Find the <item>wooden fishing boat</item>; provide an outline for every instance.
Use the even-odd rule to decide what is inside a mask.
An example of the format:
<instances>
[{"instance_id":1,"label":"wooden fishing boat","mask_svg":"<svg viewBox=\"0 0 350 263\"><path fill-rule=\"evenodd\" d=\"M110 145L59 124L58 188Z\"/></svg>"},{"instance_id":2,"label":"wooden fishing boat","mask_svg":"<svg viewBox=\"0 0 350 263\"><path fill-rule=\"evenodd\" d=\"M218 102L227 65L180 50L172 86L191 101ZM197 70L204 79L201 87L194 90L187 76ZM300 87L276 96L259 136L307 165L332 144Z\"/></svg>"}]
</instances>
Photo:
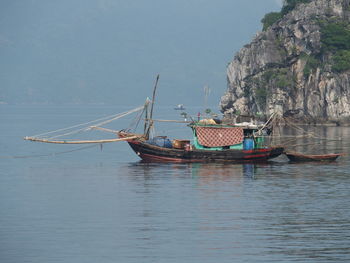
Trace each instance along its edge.
<instances>
[{"instance_id":1,"label":"wooden fishing boat","mask_svg":"<svg viewBox=\"0 0 350 263\"><path fill-rule=\"evenodd\" d=\"M190 117L191 121L181 121L181 123L186 123L192 130L193 137L192 140L183 140L175 139L171 140L166 136L154 136L153 130L155 121L168 121L175 122L172 120L156 120L152 118L157 84L159 77L158 75L154 87L152 100L147 99L144 106L133 109L126 112L62 129L24 138L26 140L48 143L63 144L100 144L121 141L127 141L135 153L142 159L146 161L169 162L227 162L231 163L252 162L260 162L269 160L278 156L284 152L284 148L280 146L272 146L267 144L263 135L263 131L267 125L258 125L251 123L246 123L224 124L221 120L208 118L200 120L198 115L196 120ZM130 130L113 130L102 127L100 127L122 117L142 110L142 112L135 120L136 125L135 130L141 119L144 118L143 134L137 134ZM66 136L80 133L81 132L96 130L113 133L119 138L96 140L85 140L63 139Z\"/></svg>"},{"instance_id":2,"label":"wooden fishing boat","mask_svg":"<svg viewBox=\"0 0 350 263\"><path fill-rule=\"evenodd\" d=\"M171 162L226 162L233 163L266 161L280 155L284 152L284 148L280 146L267 146L264 142L264 138L261 134L266 125L260 125L247 124L243 125L235 124L222 124L220 120L208 119L193 121L188 126L192 129L193 135L193 143L188 140L171 140L164 136L158 136L154 137L150 136L150 132L154 124L154 120L152 119L158 76L156 82L153 93L150 109L145 104L145 119L144 132L141 136L124 130L117 133L120 138L126 140L137 155L144 161Z\"/></svg>"},{"instance_id":3,"label":"wooden fishing boat","mask_svg":"<svg viewBox=\"0 0 350 263\"><path fill-rule=\"evenodd\" d=\"M335 154L337 153L330 154L316 155L304 154L293 152L286 152L285 154L291 162L327 162L334 161L340 156L345 155L341 153Z\"/></svg>"},{"instance_id":4,"label":"wooden fishing boat","mask_svg":"<svg viewBox=\"0 0 350 263\"><path fill-rule=\"evenodd\" d=\"M263 147L261 148L257 147L250 149L244 149L242 145L242 149L229 147L215 147L215 149L211 148L197 148L192 144L186 143L183 148L167 147L163 147L153 144L144 137L138 137L140 138L126 140L135 153L144 161L167 162L225 162L234 163L267 161L268 160L279 156L284 152L284 148L279 146L271 147ZM134 134L122 131L119 134L120 138L130 137Z\"/></svg>"}]
</instances>

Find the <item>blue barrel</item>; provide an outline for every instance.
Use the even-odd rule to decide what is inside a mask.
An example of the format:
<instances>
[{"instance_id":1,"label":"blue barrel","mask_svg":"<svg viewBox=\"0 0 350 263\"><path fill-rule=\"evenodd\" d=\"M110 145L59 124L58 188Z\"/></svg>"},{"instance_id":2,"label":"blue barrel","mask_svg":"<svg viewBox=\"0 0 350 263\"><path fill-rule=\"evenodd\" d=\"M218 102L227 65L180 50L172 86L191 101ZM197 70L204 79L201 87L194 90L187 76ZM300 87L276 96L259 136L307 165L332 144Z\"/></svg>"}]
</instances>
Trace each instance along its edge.
<instances>
[{"instance_id":1,"label":"blue barrel","mask_svg":"<svg viewBox=\"0 0 350 263\"><path fill-rule=\"evenodd\" d=\"M250 138L245 138L243 144L243 149L246 150L253 150L254 148L254 140Z\"/></svg>"},{"instance_id":2,"label":"blue barrel","mask_svg":"<svg viewBox=\"0 0 350 263\"><path fill-rule=\"evenodd\" d=\"M172 146L173 148L172 143L170 139L165 139L164 142L164 146L162 147L168 148L172 148Z\"/></svg>"},{"instance_id":3,"label":"blue barrel","mask_svg":"<svg viewBox=\"0 0 350 263\"><path fill-rule=\"evenodd\" d=\"M155 137L147 141L148 143L156 146L168 148L172 148L172 143L170 139L169 141L169 139L162 136L158 136L160 137Z\"/></svg>"}]
</instances>

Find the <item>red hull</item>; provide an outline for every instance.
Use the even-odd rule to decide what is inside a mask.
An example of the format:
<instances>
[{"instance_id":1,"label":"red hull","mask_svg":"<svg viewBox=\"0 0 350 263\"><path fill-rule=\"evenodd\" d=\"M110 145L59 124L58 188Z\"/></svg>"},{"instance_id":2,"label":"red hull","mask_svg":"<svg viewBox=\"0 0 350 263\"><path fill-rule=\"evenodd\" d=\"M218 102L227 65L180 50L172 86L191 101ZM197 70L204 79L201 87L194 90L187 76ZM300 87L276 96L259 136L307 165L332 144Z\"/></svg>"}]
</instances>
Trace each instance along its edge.
<instances>
[{"instance_id":1,"label":"red hull","mask_svg":"<svg viewBox=\"0 0 350 263\"><path fill-rule=\"evenodd\" d=\"M262 149L250 150L240 150L228 149L215 151L209 150L200 150L196 149L190 150L166 148L156 146L137 140L131 140L127 142L135 152L142 160L150 162L167 162L182 163L205 162L227 162L232 163L255 162L263 162L276 157L282 154L285 149L282 147L274 147Z\"/></svg>"}]
</instances>

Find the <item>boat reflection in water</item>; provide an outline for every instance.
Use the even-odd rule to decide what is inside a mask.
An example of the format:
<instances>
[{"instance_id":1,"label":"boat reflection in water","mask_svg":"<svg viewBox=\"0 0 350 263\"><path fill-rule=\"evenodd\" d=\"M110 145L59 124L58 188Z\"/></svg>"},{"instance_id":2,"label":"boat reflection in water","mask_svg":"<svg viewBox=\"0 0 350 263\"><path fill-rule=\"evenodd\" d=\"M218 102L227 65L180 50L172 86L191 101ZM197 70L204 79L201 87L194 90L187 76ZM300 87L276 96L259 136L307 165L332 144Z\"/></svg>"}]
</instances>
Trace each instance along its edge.
<instances>
[{"instance_id":1,"label":"boat reflection in water","mask_svg":"<svg viewBox=\"0 0 350 263\"><path fill-rule=\"evenodd\" d=\"M245 164L221 164L201 163L197 163L189 165L192 171L192 176L205 178L218 180L217 179L228 177L239 177L254 178L255 173L257 168L256 164L247 163Z\"/></svg>"},{"instance_id":2,"label":"boat reflection in water","mask_svg":"<svg viewBox=\"0 0 350 263\"><path fill-rule=\"evenodd\" d=\"M173 177L190 178L196 178L207 181L234 179L247 178L254 179L259 166L253 163L233 164L209 163L191 163L187 164L167 163L152 163L144 161L139 161L125 166L123 170L125 169L124 174L140 176L144 176L145 180L150 179L157 179ZM259 164L260 166L265 164Z\"/></svg>"}]
</instances>

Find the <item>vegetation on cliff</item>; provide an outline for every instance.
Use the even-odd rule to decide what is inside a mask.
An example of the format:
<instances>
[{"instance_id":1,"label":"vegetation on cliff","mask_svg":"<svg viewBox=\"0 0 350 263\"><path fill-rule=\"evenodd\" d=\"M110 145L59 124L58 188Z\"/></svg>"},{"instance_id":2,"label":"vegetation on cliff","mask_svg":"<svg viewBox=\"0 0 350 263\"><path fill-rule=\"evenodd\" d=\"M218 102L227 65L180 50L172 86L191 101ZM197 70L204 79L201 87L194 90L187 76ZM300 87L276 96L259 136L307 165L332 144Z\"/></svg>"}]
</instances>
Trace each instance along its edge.
<instances>
[{"instance_id":1,"label":"vegetation on cliff","mask_svg":"<svg viewBox=\"0 0 350 263\"><path fill-rule=\"evenodd\" d=\"M350 23L342 21L330 21L324 20L320 22L321 29L321 33L322 51L325 53L329 53L334 55L332 62L332 70L336 72L342 72L350 69Z\"/></svg>"},{"instance_id":2,"label":"vegetation on cliff","mask_svg":"<svg viewBox=\"0 0 350 263\"><path fill-rule=\"evenodd\" d=\"M282 16L281 12L269 12L271 13L267 13L261 21L261 22L263 25L263 31L265 31L273 24L282 18Z\"/></svg>"},{"instance_id":3,"label":"vegetation on cliff","mask_svg":"<svg viewBox=\"0 0 350 263\"><path fill-rule=\"evenodd\" d=\"M311 70L317 68L322 62L320 59L324 53L328 53L334 56L331 62L332 70L336 72L342 72L350 69L350 23L331 17L332 18L320 20L316 19L314 21L320 25L322 48L321 53L308 56L301 54L306 61L306 65L304 69L304 74L307 78L311 72ZM283 18L286 14L295 9L298 4L311 2L311 0L286 0L280 12L273 12L267 13L261 21L263 25L263 31L265 31L276 22Z\"/></svg>"},{"instance_id":4,"label":"vegetation on cliff","mask_svg":"<svg viewBox=\"0 0 350 263\"><path fill-rule=\"evenodd\" d=\"M307 3L311 1L312 0L286 0L280 12L273 12L267 13L261 21L263 25L263 29L264 31L268 28L273 24L279 20L285 15L294 9L295 9L296 6L301 3Z\"/></svg>"},{"instance_id":5,"label":"vegetation on cliff","mask_svg":"<svg viewBox=\"0 0 350 263\"><path fill-rule=\"evenodd\" d=\"M329 65L331 70L336 73L340 73L350 69L350 22L331 16L320 20L317 18L311 19L314 23L319 25L320 34L321 48L318 52L312 52L308 54L304 52L301 52L295 56L306 62L304 63L303 74L305 79L318 69L324 70ZM288 73L288 69L270 69L263 74L261 85L252 89L253 94L258 105L259 110L266 111L266 101L272 94L268 92L267 85L273 85L279 88L291 87L292 88L295 83L294 78L295 77ZM263 25L263 31L265 31L291 11L295 9L298 4L311 2L313 0L286 0L280 12L271 12L265 15L261 21ZM277 52L284 52L283 47L283 40L277 37L276 41L278 49ZM293 55L298 52L294 49L293 53ZM330 57L332 59L326 59Z\"/></svg>"},{"instance_id":6,"label":"vegetation on cliff","mask_svg":"<svg viewBox=\"0 0 350 263\"><path fill-rule=\"evenodd\" d=\"M243 112L252 114L261 113L268 115L277 110L284 112L291 110L298 110L306 116L318 121L329 120L350 119L350 0L285 0L281 11L269 13L262 19L263 31L256 36L250 44L245 46L235 57L228 67L228 91L222 98L221 103L222 111L228 114L239 112Z\"/></svg>"}]
</instances>

